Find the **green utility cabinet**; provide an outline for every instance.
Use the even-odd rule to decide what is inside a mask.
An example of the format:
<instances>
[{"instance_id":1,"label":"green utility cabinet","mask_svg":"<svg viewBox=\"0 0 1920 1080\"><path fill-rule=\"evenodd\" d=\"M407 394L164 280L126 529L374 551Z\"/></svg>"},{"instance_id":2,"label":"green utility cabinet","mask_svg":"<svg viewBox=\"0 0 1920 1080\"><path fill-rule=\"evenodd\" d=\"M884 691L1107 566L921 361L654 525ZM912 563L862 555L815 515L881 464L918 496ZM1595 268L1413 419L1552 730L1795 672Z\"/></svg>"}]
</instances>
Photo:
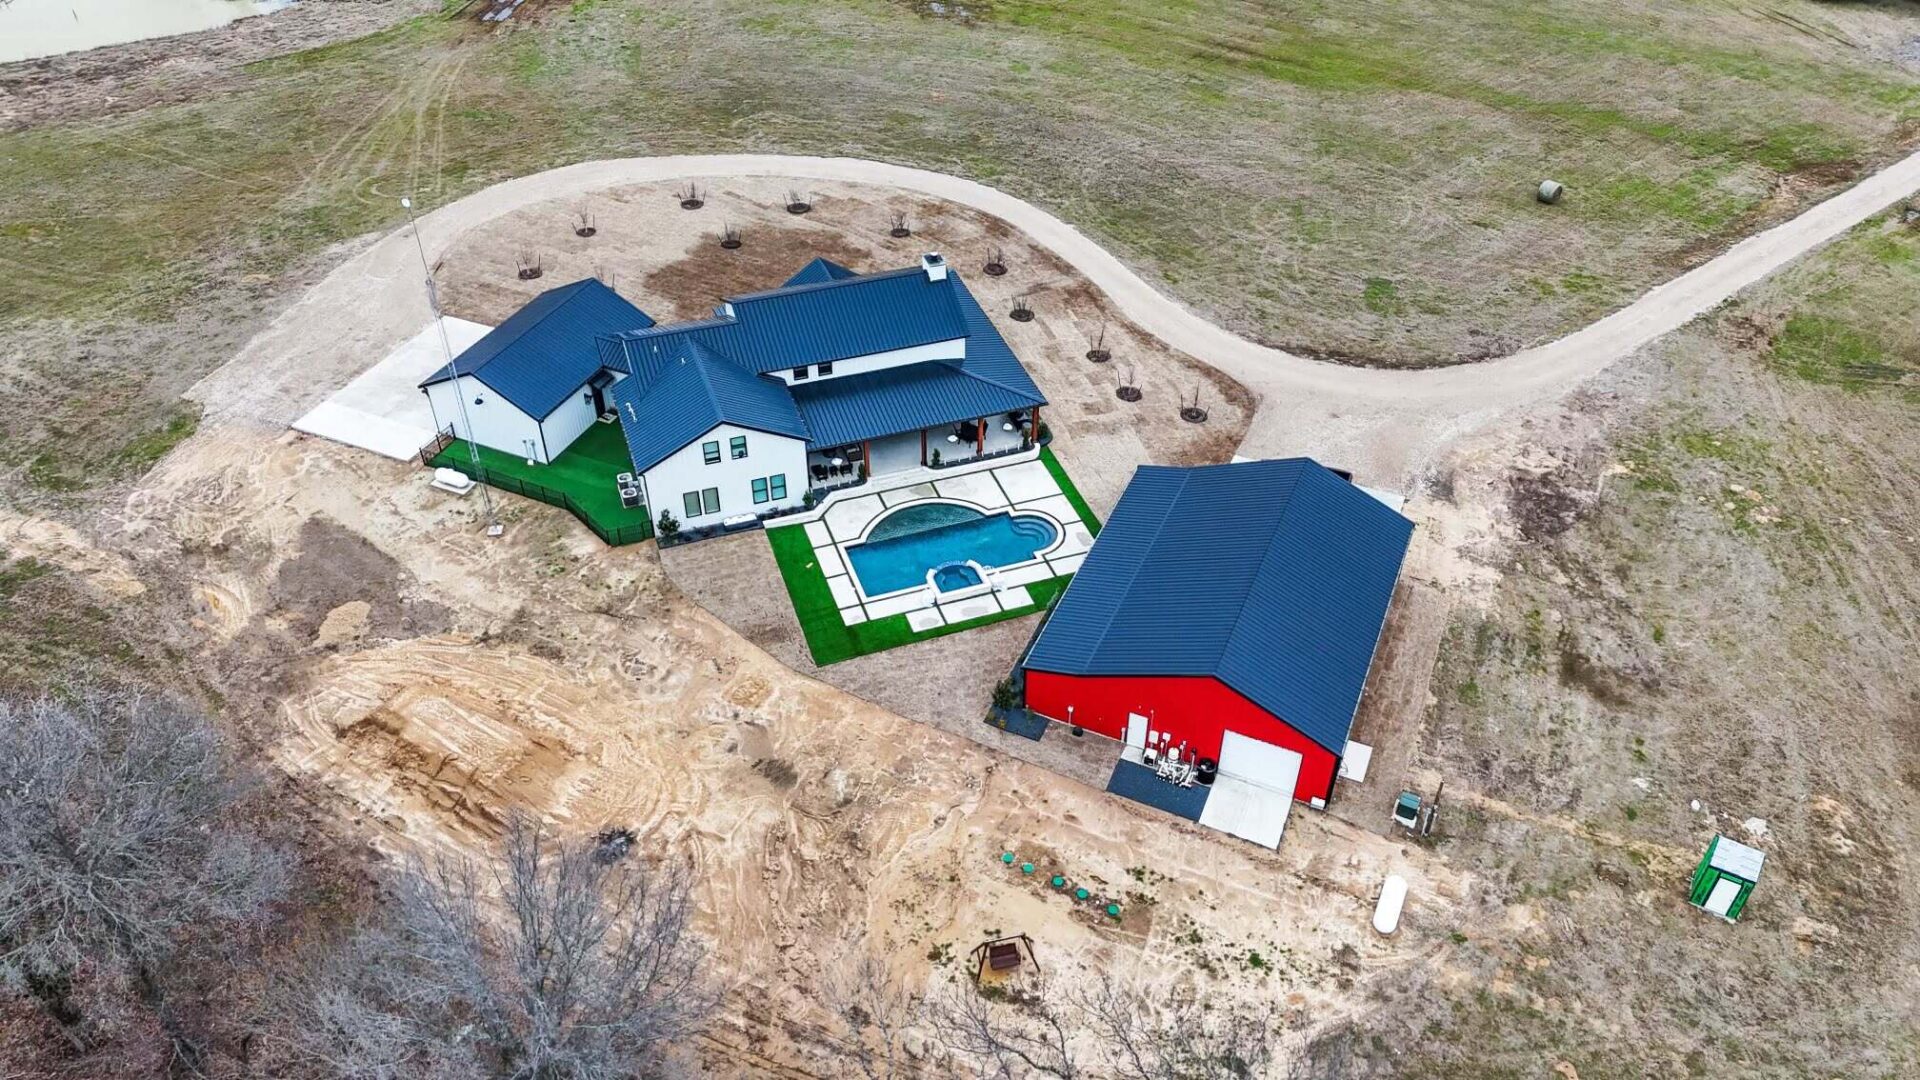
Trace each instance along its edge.
<instances>
[{"instance_id":1,"label":"green utility cabinet","mask_svg":"<svg viewBox=\"0 0 1920 1080\"><path fill-rule=\"evenodd\" d=\"M1765 856L1761 851L1723 836L1716 835L1696 868L1689 899L1695 907L1731 922L1739 918L1758 879Z\"/></svg>"}]
</instances>

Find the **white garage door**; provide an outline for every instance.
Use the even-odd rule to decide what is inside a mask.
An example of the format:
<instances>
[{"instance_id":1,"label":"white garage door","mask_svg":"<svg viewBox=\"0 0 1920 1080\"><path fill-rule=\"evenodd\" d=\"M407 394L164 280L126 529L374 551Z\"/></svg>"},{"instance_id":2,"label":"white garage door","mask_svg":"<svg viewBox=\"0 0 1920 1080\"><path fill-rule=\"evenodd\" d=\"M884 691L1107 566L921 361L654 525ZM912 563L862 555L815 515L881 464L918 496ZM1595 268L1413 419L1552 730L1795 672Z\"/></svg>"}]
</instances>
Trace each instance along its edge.
<instances>
[{"instance_id":1,"label":"white garage door","mask_svg":"<svg viewBox=\"0 0 1920 1080\"><path fill-rule=\"evenodd\" d=\"M1271 848L1277 848L1286 823L1303 758L1298 752L1229 731L1224 734L1217 776L1198 823Z\"/></svg>"}]
</instances>

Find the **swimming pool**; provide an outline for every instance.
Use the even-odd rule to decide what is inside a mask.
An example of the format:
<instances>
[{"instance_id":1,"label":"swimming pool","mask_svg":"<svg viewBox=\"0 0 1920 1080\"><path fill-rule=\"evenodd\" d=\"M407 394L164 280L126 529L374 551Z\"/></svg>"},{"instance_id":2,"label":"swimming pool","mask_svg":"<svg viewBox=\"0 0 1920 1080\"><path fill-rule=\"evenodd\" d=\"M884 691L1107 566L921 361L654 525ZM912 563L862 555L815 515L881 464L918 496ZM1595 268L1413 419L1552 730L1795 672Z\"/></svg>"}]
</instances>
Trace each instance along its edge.
<instances>
[{"instance_id":1,"label":"swimming pool","mask_svg":"<svg viewBox=\"0 0 1920 1080\"><path fill-rule=\"evenodd\" d=\"M1016 515L1006 512L990 515L971 508L942 502L905 506L881 519L862 543L846 550L853 570L867 595L879 595L926 584L929 572L934 572L937 587L944 591L980 584L979 575L964 563L971 561L985 567L999 567L1027 561L1053 544L1059 534L1055 524L1036 515Z\"/></svg>"}]
</instances>

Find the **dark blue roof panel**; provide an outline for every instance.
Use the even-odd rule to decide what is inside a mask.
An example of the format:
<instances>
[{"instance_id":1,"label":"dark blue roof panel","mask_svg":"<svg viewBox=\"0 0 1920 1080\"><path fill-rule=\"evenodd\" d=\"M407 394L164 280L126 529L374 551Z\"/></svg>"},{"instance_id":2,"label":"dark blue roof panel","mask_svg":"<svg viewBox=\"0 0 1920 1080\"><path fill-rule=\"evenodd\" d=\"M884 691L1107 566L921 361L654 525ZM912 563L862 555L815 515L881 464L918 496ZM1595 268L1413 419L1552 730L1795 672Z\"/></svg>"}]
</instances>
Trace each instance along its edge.
<instances>
[{"instance_id":1,"label":"dark blue roof panel","mask_svg":"<svg viewBox=\"0 0 1920 1080\"><path fill-rule=\"evenodd\" d=\"M759 374L795 367L902 349L967 336L967 322L956 299L953 275L942 281L931 281L920 267L913 268L792 286L731 298L726 304L732 315L691 323L660 326L617 335L633 349L669 337L689 337Z\"/></svg>"},{"instance_id":2,"label":"dark blue roof panel","mask_svg":"<svg viewBox=\"0 0 1920 1080\"><path fill-rule=\"evenodd\" d=\"M1335 754L1342 754L1413 528L1408 520L1312 460L1297 458L1190 468L1141 466L1033 647L1026 666L1065 674L1214 676Z\"/></svg>"},{"instance_id":3,"label":"dark blue roof panel","mask_svg":"<svg viewBox=\"0 0 1920 1080\"><path fill-rule=\"evenodd\" d=\"M855 272L839 264L821 257L816 257L784 283L783 287L827 282L857 276Z\"/></svg>"},{"instance_id":4,"label":"dark blue roof panel","mask_svg":"<svg viewBox=\"0 0 1920 1080\"><path fill-rule=\"evenodd\" d=\"M549 290L539 295L457 357L454 364L441 368L419 384L423 387L450 379L454 370L463 376L473 376L537 421L547 416L592 377L602 366L595 340L604 335L652 327L654 320L599 281L589 278Z\"/></svg>"},{"instance_id":5,"label":"dark blue roof panel","mask_svg":"<svg viewBox=\"0 0 1920 1080\"><path fill-rule=\"evenodd\" d=\"M756 375L693 341L681 341L675 355L647 375L638 375L619 381L612 393L635 469L644 472L722 423L806 440L808 430L784 385L773 378Z\"/></svg>"},{"instance_id":6,"label":"dark blue roof panel","mask_svg":"<svg viewBox=\"0 0 1920 1080\"><path fill-rule=\"evenodd\" d=\"M979 378L961 366L938 362L926 362L796 385L790 390L815 447L836 446L958 421L989 417L1043 403L1037 390L1025 394Z\"/></svg>"}]
</instances>

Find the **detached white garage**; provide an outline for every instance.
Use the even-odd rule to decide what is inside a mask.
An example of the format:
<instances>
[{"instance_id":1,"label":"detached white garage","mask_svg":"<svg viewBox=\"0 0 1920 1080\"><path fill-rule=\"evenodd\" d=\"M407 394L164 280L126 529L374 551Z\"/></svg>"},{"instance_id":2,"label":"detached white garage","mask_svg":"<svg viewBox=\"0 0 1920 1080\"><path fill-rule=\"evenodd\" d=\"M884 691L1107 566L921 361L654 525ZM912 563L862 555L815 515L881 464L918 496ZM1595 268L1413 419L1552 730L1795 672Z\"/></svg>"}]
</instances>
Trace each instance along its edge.
<instances>
[{"instance_id":1,"label":"detached white garage","mask_svg":"<svg viewBox=\"0 0 1920 1080\"><path fill-rule=\"evenodd\" d=\"M1271 848L1277 848L1286 824L1303 759L1297 752L1229 730L1223 733L1218 772L1197 823Z\"/></svg>"}]
</instances>

